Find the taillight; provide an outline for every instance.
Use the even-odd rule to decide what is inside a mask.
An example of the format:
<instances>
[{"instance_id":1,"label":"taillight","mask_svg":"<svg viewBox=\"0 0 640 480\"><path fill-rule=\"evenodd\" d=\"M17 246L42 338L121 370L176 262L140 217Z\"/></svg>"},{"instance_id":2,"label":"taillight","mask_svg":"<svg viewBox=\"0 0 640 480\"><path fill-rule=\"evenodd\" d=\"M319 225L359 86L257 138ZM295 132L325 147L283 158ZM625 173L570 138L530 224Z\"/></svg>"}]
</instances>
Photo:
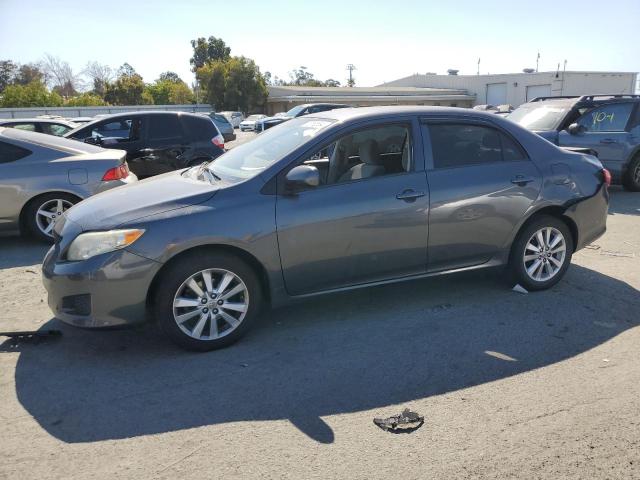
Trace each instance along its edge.
<instances>
[{"instance_id":1,"label":"taillight","mask_svg":"<svg viewBox=\"0 0 640 480\"><path fill-rule=\"evenodd\" d=\"M117 167L112 168L106 171L102 178L102 181L107 181L120 180L125 178L129 175L129 171L128 166L125 162Z\"/></svg>"},{"instance_id":2,"label":"taillight","mask_svg":"<svg viewBox=\"0 0 640 480\"><path fill-rule=\"evenodd\" d=\"M217 135L211 139L211 142L218 147L222 149L224 149L224 138L221 136L223 135Z\"/></svg>"},{"instance_id":3,"label":"taillight","mask_svg":"<svg viewBox=\"0 0 640 480\"><path fill-rule=\"evenodd\" d=\"M605 168L604 167L601 171L603 176L604 183L608 186L610 186L611 185L612 177L610 172Z\"/></svg>"}]
</instances>

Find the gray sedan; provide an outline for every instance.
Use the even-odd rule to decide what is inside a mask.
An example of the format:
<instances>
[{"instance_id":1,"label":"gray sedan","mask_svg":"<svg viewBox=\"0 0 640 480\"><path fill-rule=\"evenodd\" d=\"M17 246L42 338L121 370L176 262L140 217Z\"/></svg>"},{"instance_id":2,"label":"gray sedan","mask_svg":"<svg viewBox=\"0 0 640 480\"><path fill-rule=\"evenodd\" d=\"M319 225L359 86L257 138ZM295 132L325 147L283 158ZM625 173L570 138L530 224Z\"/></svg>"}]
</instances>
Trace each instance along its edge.
<instances>
[{"instance_id":1,"label":"gray sedan","mask_svg":"<svg viewBox=\"0 0 640 480\"><path fill-rule=\"evenodd\" d=\"M131 183L137 180L136 176L128 171L124 151L103 149L98 147L48 135L0 127L0 230L20 230L25 233L29 233L40 239L51 241L53 237L53 228L58 218L69 208L81 200L94 194L114 187Z\"/></svg>"},{"instance_id":2,"label":"gray sedan","mask_svg":"<svg viewBox=\"0 0 640 480\"><path fill-rule=\"evenodd\" d=\"M34 118L20 118L16 119L0 119L0 126L41 133L58 136L62 136L68 132L78 127L80 123L76 123L62 119Z\"/></svg>"},{"instance_id":3,"label":"gray sedan","mask_svg":"<svg viewBox=\"0 0 640 480\"><path fill-rule=\"evenodd\" d=\"M492 114L461 109L414 107L382 107L334 110L293 119L228 152L208 164L168 174L87 200L68 212L55 227L57 241L44 260L43 275L53 313L65 322L86 328L130 324L154 318L173 341L188 349L209 350L231 344L247 331L267 303L274 307L315 295L478 268L505 266L512 279L531 291L549 288L561 279L569 267L572 254L605 233L610 175L595 157L562 150L516 124Z\"/></svg>"}]
</instances>

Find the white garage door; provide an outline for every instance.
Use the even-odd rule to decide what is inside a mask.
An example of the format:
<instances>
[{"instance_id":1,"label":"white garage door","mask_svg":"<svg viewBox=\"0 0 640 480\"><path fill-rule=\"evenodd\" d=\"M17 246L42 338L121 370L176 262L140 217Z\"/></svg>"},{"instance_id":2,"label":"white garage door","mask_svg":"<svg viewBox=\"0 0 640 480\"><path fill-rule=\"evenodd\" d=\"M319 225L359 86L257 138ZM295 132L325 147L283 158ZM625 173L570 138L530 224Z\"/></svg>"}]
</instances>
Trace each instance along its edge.
<instances>
[{"instance_id":1,"label":"white garage door","mask_svg":"<svg viewBox=\"0 0 640 480\"><path fill-rule=\"evenodd\" d=\"M537 97L546 97L551 96L551 84L545 85L535 85L526 87L526 100L527 102Z\"/></svg>"},{"instance_id":2,"label":"white garage door","mask_svg":"<svg viewBox=\"0 0 640 480\"><path fill-rule=\"evenodd\" d=\"M486 104L495 106L502 105L507 103L507 83L493 83L491 84L487 84L487 97Z\"/></svg>"}]
</instances>

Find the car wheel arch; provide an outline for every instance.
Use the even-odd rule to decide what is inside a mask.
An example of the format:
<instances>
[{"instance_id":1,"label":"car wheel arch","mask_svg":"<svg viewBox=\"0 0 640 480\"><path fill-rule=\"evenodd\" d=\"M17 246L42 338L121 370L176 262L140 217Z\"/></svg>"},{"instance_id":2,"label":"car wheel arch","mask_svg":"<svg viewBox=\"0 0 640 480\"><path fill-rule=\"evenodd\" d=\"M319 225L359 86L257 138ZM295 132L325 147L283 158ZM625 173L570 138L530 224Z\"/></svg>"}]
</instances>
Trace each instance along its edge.
<instances>
[{"instance_id":1,"label":"car wheel arch","mask_svg":"<svg viewBox=\"0 0 640 480\"><path fill-rule=\"evenodd\" d=\"M251 253L239 247L225 244L206 244L191 247L180 251L171 256L156 273L148 289L146 297L146 305L149 307L153 300L156 289L164 273L171 265L188 255L193 255L199 252L220 252L229 254L239 258L249 265L256 273L260 282L265 301L268 303L271 297L269 276L263 264ZM149 308L146 310L151 311Z\"/></svg>"},{"instance_id":2,"label":"car wheel arch","mask_svg":"<svg viewBox=\"0 0 640 480\"><path fill-rule=\"evenodd\" d=\"M546 205L548 206L543 206L531 212L517 228L509 243L509 258L510 258L513 245L519 234L532 222L537 218L541 216L551 216L565 223L571 232L574 253L578 244L578 236L579 234L577 226L573 219L566 215L566 208L556 205Z\"/></svg>"},{"instance_id":3,"label":"car wheel arch","mask_svg":"<svg viewBox=\"0 0 640 480\"><path fill-rule=\"evenodd\" d=\"M19 228L21 235L27 232L26 218L26 213L31 205L36 202L41 198L47 195L54 194L58 194L69 195L77 198L78 202L84 199L76 192L64 190L53 190L49 191L44 191L32 196L26 201L25 201L20 210L19 219Z\"/></svg>"}]
</instances>

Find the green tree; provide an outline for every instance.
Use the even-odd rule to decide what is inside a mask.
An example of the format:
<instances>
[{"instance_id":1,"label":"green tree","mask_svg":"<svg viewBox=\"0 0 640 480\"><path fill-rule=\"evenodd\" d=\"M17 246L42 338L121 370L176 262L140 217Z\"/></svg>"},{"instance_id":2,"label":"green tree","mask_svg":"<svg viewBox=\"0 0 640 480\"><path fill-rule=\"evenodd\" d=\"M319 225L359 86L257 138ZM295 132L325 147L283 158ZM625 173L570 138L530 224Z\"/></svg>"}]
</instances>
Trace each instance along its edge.
<instances>
[{"instance_id":1,"label":"green tree","mask_svg":"<svg viewBox=\"0 0 640 480\"><path fill-rule=\"evenodd\" d=\"M183 82L182 80L177 73L171 71L168 71L161 73L158 80L156 81L167 81L176 83Z\"/></svg>"},{"instance_id":2,"label":"green tree","mask_svg":"<svg viewBox=\"0 0 640 480\"><path fill-rule=\"evenodd\" d=\"M230 109L248 112L263 108L268 94L265 81L254 61L245 57L232 57L228 60L210 62L196 71L196 75L201 86L205 93L204 97L208 103L218 110Z\"/></svg>"},{"instance_id":3,"label":"green tree","mask_svg":"<svg viewBox=\"0 0 640 480\"><path fill-rule=\"evenodd\" d=\"M200 37L195 40L191 40L191 45L193 49L193 55L190 61L190 63L194 72L208 63L218 61L225 61L229 59L231 50L222 39L211 36L207 39Z\"/></svg>"},{"instance_id":4,"label":"green tree","mask_svg":"<svg viewBox=\"0 0 640 480\"><path fill-rule=\"evenodd\" d=\"M136 73L130 74L123 71L114 83L107 85L104 101L114 105L130 105L153 104L153 98L147 91L145 96L145 85L141 76Z\"/></svg>"},{"instance_id":5,"label":"green tree","mask_svg":"<svg viewBox=\"0 0 640 480\"><path fill-rule=\"evenodd\" d=\"M65 106L83 107L84 106L102 106L107 105L105 101L99 96L89 92L87 92L80 95L73 97L69 99L65 102Z\"/></svg>"},{"instance_id":6,"label":"green tree","mask_svg":"<svg viewBox=\"0 0 640 480\"><path fill-rule=\"evenodd\" d=\"M11 60L0 60L0 93L5 90L6 87L14 82L14 80L18 72L18 65Z\"/></svg>"},{"instance_id":7,"label":"green tree","mask_svg":"<svg viewBox=\"0 0 640 480\"><path fill-rule=\"evenodd\" d=\"M6 108L34 107L53 106L61 106L63 103L62 97L58 94L54 92L50 92L42 82L35 81L27 85L22 85L14 84L6 87L0 100L0 106Z\"/></svg>"},{"instance_id":8,"label":"green tree","mask_svg":"<svg viewBox=\"0 0 640 480\"><path fill-rule=\"evenodd\" d=\"M45 75L41 68L38 64L32 63L24 64L20 66L16 75L15 79L15 83L23 85L26 85L35 81L45 83Z\"/></svg>"}]
</instances>

